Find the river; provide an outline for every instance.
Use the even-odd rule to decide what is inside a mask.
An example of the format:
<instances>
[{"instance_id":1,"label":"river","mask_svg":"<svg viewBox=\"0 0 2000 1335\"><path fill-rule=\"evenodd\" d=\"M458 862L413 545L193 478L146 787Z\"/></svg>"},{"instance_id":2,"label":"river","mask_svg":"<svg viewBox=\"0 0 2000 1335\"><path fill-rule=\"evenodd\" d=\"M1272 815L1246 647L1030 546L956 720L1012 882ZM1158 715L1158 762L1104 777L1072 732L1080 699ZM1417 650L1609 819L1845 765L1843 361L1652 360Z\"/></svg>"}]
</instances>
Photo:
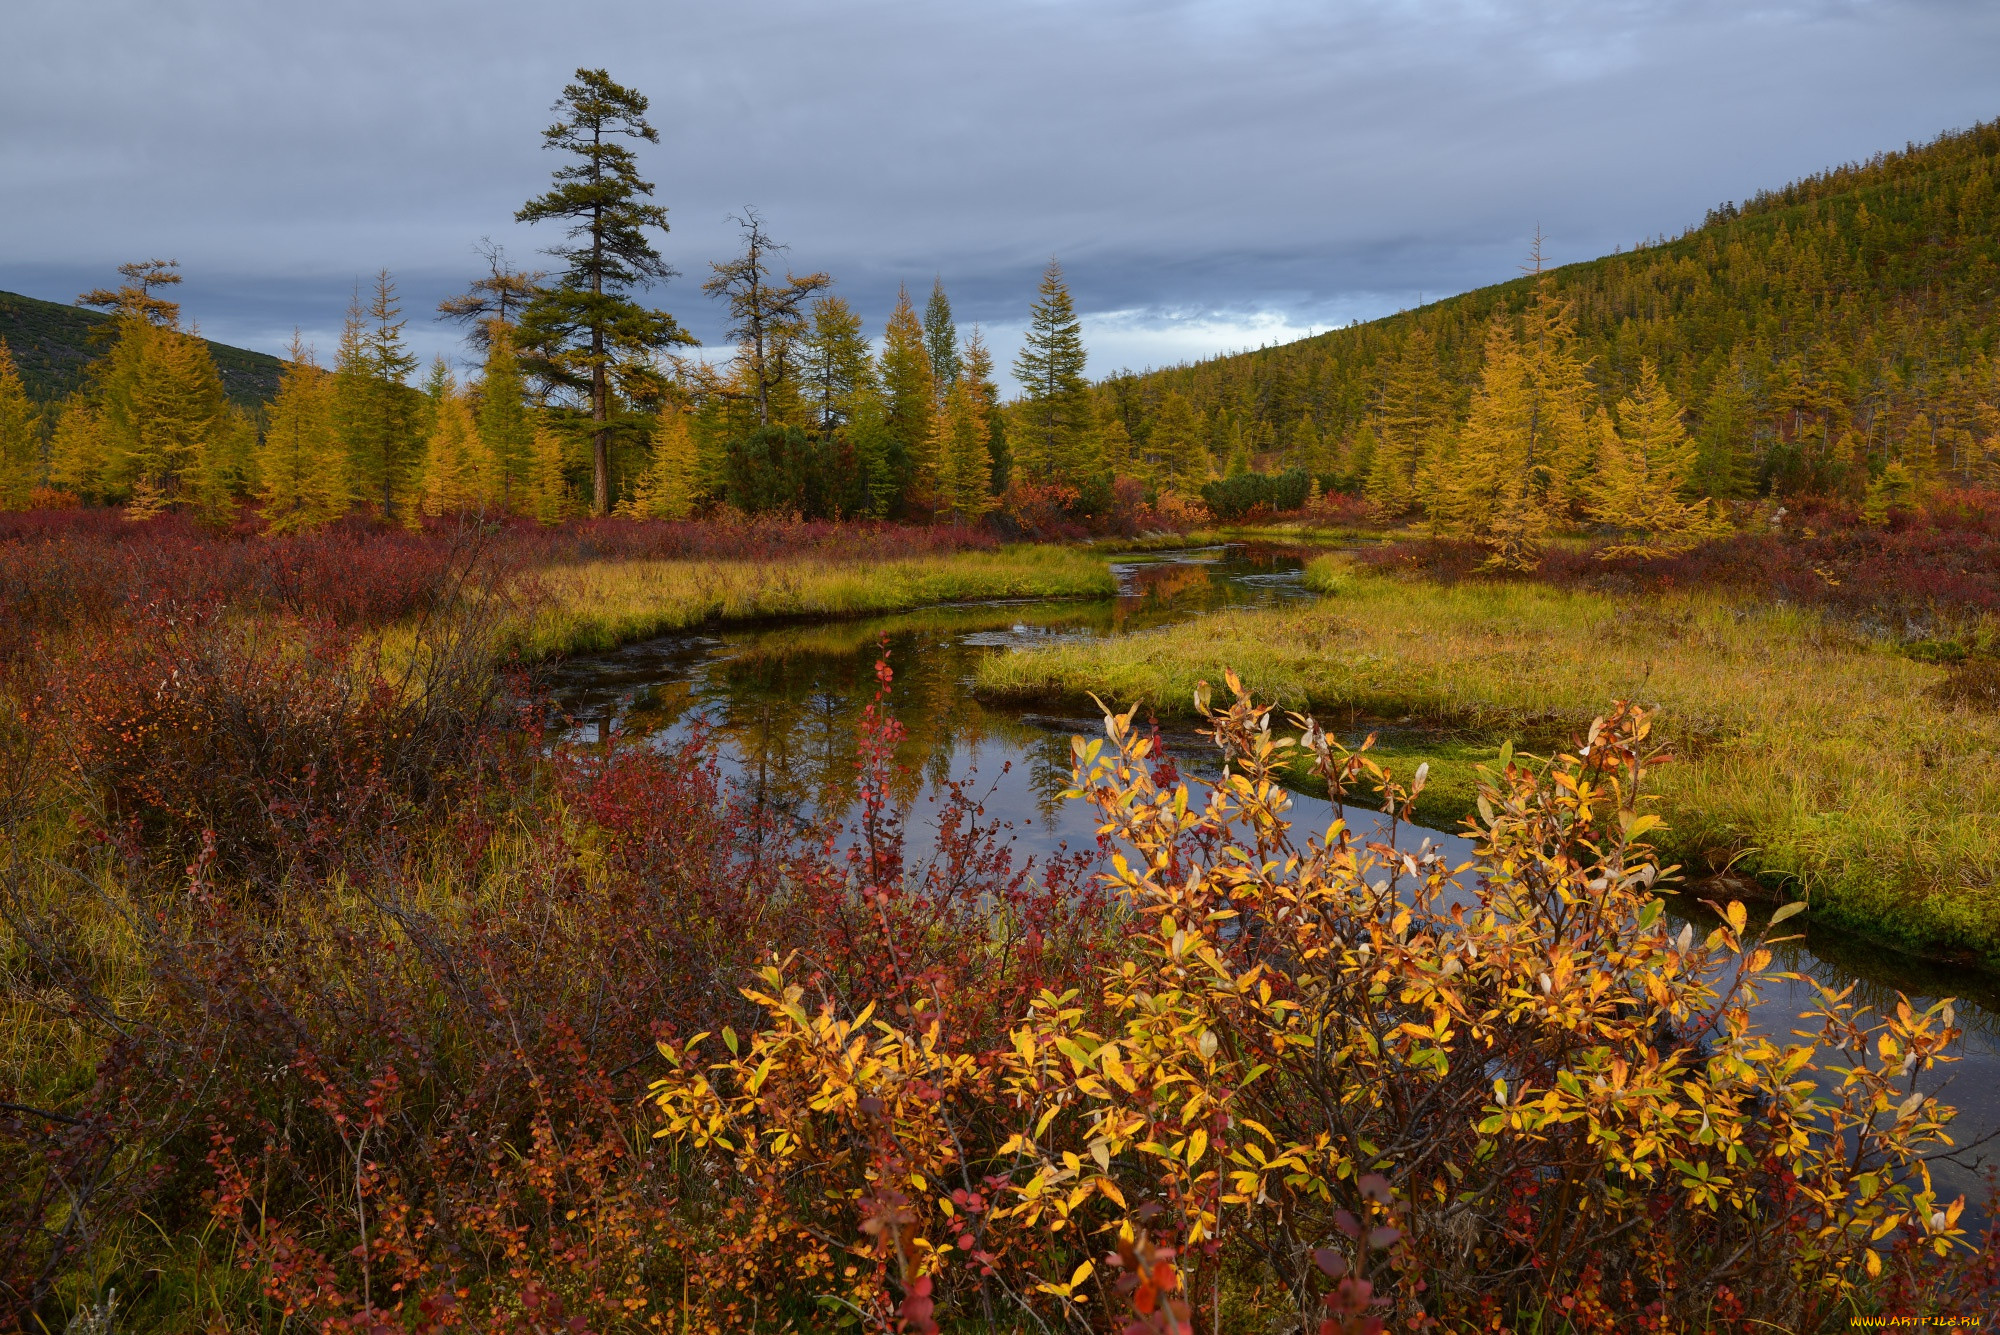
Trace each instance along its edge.
<instances>
[{"instance_id":1,"label":"river","mask_svg":"<svg viewBox=\"0 0 2000 1335\"><path fill-rule=\"evenodd\" d=\"M1226 608L1263 607L1315 596L1301 585L1301 553L1281 547L1231 546L1121 558L1112 562L1121 590L1115 599L1076 602L998 601L957 605L880 618L721 628L670 635L562 664L552 684L577 740L601 739L610 730L674 740L699 727L713 733L725 769L762 805L791 816L843 810L853 801L857 726L875 688L874 666L885 644L895 676L888 708L906 731L899 755L907 779L898 797L911 806L908 851L920 865L930 832L924 814L949 782L970 782L990 816L1011 822L1018 852L1037 855L1094 845L1094 812L1084 803L1064 802L1073 734L1100 735L1097 718L1002 709L980 703L968 686L977 658L1065 638L1135 634ZM1781 967L1838 988L1854 983L1860 1004L1892 1007L1899 992L1918 1005L1953 996L1963 1036L1951 1065L1939 1067L1944 1099L1961 1110L1954 1137L1961 1145L2000 1125L2000 980L1977 970L1917 960L1841 933L1806 926L1802 943L1776 947ZM1759 1022L1782 1039L1815 995L1802 980L1769 989L1758 1010ZM1166 734L1170 753L1196 775L1213 772L1212 754L1191 731ZM1397 832L1398 846L1413 847L1428 837L1462 861L1471 845L1458 835L1404 825ZM1966 1191L1976 1210L1982 1196L1978 1175L1965 1165L1936 1164L1939 1188ZM1299 792L1294 816L1322 829L1333 813L1326 799ZM1368 838L1380 837L1381 814L1349 807L1345 817Z\"/></svg>"}]
</instances>

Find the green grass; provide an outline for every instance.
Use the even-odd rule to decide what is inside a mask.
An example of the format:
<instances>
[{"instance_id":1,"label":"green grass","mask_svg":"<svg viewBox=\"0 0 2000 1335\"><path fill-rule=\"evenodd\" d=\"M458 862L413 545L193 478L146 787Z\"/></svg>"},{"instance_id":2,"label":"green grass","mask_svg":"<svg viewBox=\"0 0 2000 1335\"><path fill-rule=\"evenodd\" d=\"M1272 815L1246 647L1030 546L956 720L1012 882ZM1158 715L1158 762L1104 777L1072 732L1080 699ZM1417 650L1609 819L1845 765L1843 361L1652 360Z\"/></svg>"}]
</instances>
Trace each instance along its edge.
<instances>
[{"instance_id":1,"label":"green grass","mask_svg":"<svg viewBox=\"0 0 2000 1335\"><path fill-rule=\"evenodd\" d=\"M2000 717L1934 695L1945 669L1901 657L1863 634L1805 610L1754 604L1708 592L1629 599L1525 583L1432 584L1363 571L1336 554L1314 560L1306 579L1329 597L1312 606L1232 613L1125 639L1059 645L990 658L977 671L982 696L1016 702L1078 701L1089 691L1118 704L1142 702L1167 715L1190 713L1195 685L1233 666L1259 698L1314 712L1346 734L1378 719L1434 734L1435 742L1398 741L1403 758L1433 760L1434 814L1471 795L1474 753L1509 737L1532 749L1561 744L1618 696L1661 710L1660 730L1678 757L1653 775L1670 828L1662 851L1701 869L1735 865L1814 903L1816 916L1919 951L2000 957Z\"/></svg>"},{"instance_id":2,"label":"green grass","mask_svg":"<svg viewBox=\"0 0 2000 1335\"><path fill-rule=\"evenodd\" d=\"M592 651L710 621L737 621L794 616L842 617L884 613L976 599L1111 597L1116 583L1101 553L1051 546L1015 546L996 551L880 561L834 562L812 557L786 562L683 560L599 562L544 571L534 577L535 611L518 632L518 647L531 656Z\"/></svg>"}]
</instances>

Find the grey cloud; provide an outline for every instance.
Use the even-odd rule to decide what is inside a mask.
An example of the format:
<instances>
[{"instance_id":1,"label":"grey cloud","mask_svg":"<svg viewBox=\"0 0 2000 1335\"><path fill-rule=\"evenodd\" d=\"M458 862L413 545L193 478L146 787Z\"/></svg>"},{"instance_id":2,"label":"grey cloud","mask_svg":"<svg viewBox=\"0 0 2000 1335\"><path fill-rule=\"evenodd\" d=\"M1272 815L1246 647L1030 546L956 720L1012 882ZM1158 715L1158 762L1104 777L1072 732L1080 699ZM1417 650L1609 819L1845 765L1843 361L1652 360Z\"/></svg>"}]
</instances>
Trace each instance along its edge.
<instances>
[{"instance_id":1,"label":"grey cloud","mask_svg":"<svg viewBox=\"0 0 2000 1335\"><path fill-rule=\"evenodd\" d=\"M1118 312L1119 347L1141 362L1189 356L1188 316L1202 316L1221 349L1258 322L1326 326L1509 276L1538 222L1563 261L1694 223L1712 203L1992 115L1990 64L2000 49L2000 8L1935 0L1769 5L1680 0L1658 3L994 3L606 3L575 10L503 0L474 4L354 3L313 7L175 0L68 0L14 14L0 62L0 286L65 300L127 258L172 253L188 268L187 305L211 336L275 349L298 323L328 342L355 276L392 268L428 351L450 345L427 308L474 273L471 242L492 235L524 260L550 239L509 220L554 164L538 147L549 104L574 66L600 65L649 94L663 141L642 159L675 223L662 247L687 276L654 295L709 340L720 331L697 280L733 243L727 213L756 204L803 269L825 268L877 326L901 280L919 295L941 273L963 320L1017 328L1047 257L1061 255L1086 316Z\"/></svg>"}]
</instances>

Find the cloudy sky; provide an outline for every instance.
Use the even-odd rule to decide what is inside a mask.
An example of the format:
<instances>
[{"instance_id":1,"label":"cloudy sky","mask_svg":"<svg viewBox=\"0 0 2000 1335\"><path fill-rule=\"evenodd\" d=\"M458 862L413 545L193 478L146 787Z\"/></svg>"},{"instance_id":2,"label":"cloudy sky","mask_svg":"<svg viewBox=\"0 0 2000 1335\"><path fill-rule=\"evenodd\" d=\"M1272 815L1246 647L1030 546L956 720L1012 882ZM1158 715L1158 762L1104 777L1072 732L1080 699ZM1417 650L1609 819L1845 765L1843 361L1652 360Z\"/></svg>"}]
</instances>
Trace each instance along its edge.
<instances>
[{"instance_id":1,"label":"cloudy sky","mask_svg":"<svg viewBox=\"0 0 2000 1335\"><path fill-rule=\"evenodd\" d=\"M421 353L462 351L430 310L479 271L473 244L489 236L525 262L555 237L510 221L558 162L539 146L551 102L577 65L599 66L648 95L661 140L641 160L673 222L660 247L684 275L651 295L709 342L722 323L698 283L734 243L728 214L755 205L800 270L827 269L877 331L901 282L920 299L940 274L960 315L1010 356L1042 265L1059 256L1083 314L1094 376L1279 341L1511 276L1537 224L1557 261L1587 258L1695 223L1711 204L2000 114L2000 5L1988 0L1584 0L1187 0L710 0L271 3L266 0L0 0L0 287L65 302L130 258L179 258L186 311L211 338L277 352L297 325L328 350L356 276L393 271Z\"/></svg>"}]
</instances>

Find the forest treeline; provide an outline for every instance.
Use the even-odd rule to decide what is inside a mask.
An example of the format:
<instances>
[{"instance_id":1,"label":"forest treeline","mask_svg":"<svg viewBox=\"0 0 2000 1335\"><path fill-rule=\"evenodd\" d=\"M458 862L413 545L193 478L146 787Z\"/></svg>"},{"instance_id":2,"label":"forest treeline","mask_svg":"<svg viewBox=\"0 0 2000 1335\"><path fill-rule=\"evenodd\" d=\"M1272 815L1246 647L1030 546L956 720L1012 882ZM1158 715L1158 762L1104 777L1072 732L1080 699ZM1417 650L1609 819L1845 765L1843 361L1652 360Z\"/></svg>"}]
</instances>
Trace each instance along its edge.
<instances>
[{"instance_id":1,"label":"forest treeline","mask_svg":"<svg viewBox=\"0 0 2000 1335\"><path fill-rule=\"evenodd\" d=\"M1014 373L1022 392L1003 402L992 356L977 330L960 331L941 280L920 307L905 289L876 340L824 272L796 273L754 209L740 217L742 252L710 266L703 292L726 308L735 356L716 364L688 355L696 340L637 293L673 275L654 245L668 218L639 172L634 144L656 141L643 95L580 69L544 139L564 163L515 219L564 231L551 272L519 271L489 245L486 272L439 312L462 322L482 367L464 384L440 358L419 385L391 275L358 292L331 356L294 344L273 399L252 410L229 401L207 345L181 327L171 260L124 265L124 284L79 299L111 313L114 332L83 390L52 406L31 403L0 348L0 508L83 500L147 513L178 506L226 522L251 503L270 529L308 527L360 508L394 521L478 509L552 521L584 512L679 518L723 503L745 512L966 522L998 509L1089 518L1138 501L1219 515L1299 508L1334 490L1364 495L1377 516L1487 543L1500 564L1530 564L1547 534L1588 526L1612 533L1616 551L1676 549L1726 525L1725 502L1763 496L1843 495L1880 517L1940 486L2000 483L2000 374L1991 322L2000 236L2000 124L1984 125L1720 208L1681 238L1583 264L1546 268L1538 239L1523 279L1286 346L1090 384L1080 323L1055 262L1045 272Z\"/></svg>"},{"instance_id":2,"label":"forest treeline","mask_svg":"<svg viewBox=\"0 0 2000 1335\"><path fill-rule=\"evenodd\" d=\"M1163 428L1173 437L1190 415L1211 458L1243 453L1266 466L1294 464L1396 505L1427 455L1411 438L1409 422L1461 424L1473 417L1497 329L1525 335L1539 304L1566 303L1572 319L1569 349L1597 400L1608 406L1642 390L1649 362L1696 443L1687 493L1725 498L1811 493L1861 496L1897 461L1915 477L2000 482L2000 365L1995 358L1995 289L2000 263L2000 122L1993 121L1717 208L1681 237L1460 295L1410 311L1280 346L1142 374L1118 373L1096 387L1101 406L1144 451Z\"/></svg>"}]
</instances>

